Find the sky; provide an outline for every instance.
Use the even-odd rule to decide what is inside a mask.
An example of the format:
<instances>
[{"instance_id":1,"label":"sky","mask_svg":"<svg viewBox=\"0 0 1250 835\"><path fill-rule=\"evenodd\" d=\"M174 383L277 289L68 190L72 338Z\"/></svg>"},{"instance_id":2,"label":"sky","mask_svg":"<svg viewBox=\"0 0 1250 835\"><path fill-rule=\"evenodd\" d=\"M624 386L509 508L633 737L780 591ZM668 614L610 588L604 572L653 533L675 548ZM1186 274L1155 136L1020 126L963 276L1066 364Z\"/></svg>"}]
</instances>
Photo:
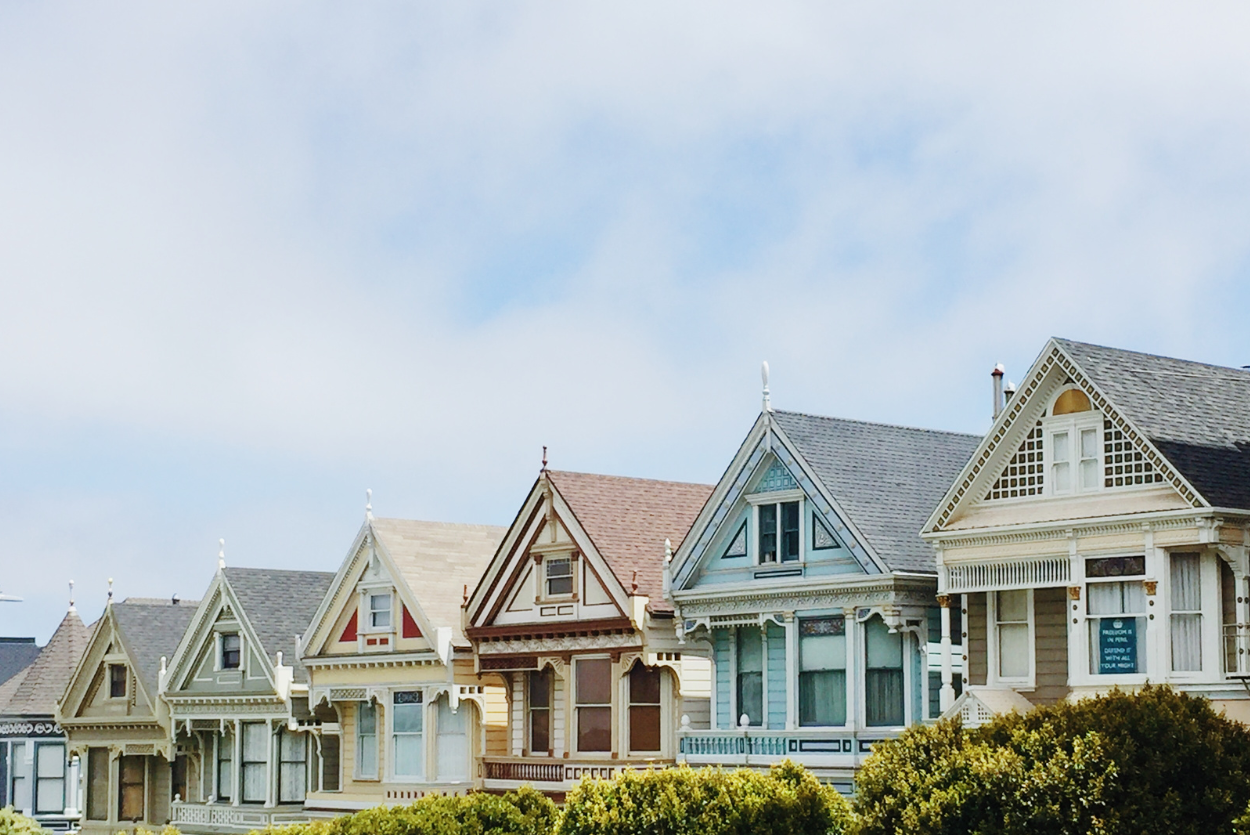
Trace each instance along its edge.
<instances>
[{"instance_id":1,"label":"sky","mask_svg":"<svg viewBox=\"0 0 1250 835\"><path fill-rule=\"evenodd\" d=\"M335 571L363 521L366 487L378 516L508 525L537 475L546 444L552 468L715 483L760 410L760 361L768 360L775 408L980 434L990 424L990 370L999 361L1019 380L1052 335L1226 365L1250 365L1250 55L1245 4L685 3L13 3L0 4L0 590L24 601L0 604L0 635L49 636L65 613L71 578L82 617L98 618L112 577L116 596L200 596L215 571L220 537L229 565Z\"/></svg>"}]
</instances>

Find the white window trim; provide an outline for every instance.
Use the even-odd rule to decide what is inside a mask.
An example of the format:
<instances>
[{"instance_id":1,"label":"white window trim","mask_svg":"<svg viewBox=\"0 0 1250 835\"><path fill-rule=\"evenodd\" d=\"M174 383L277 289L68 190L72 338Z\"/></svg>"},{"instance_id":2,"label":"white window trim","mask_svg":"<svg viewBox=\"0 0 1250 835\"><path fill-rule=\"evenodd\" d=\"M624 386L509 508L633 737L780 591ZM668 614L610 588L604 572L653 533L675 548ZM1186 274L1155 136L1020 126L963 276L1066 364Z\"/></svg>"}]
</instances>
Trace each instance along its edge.
<instances>
[{"instance_id":1,"label":"white window trim","mask_svg":"<svg viewBox=\"0 0 1250 835\"><path fill-rule=\"evenodd\" d=\"M380 781L383 773L380 762L381 730L376 715L380 705L375 701L367 697L355 702L356 706L353 719L353 780L357 781L376 782ZM367 775L361 770L360 741L361 737L360 728L361 703L368 703L373 705L375 713L375 751L374 774ZM384 716L389 717L390 711L385 711ZM340 749L340 757L343 755Z\"/></svg>"},{"instance_id":2,"label":"white window trim","mask_svg":"<svg viewBox=\"0 0 1250 835\"><path fill-rule=\"evenodd\" d=\"M389 709L385 711L385 742L386 778L388 782L408 784L423 784L431 782L428 778L431 769L430 762L430 742L433 734L429 733L432 701L426 688L401 686L393 688L388 692L387 700ZM394 695L398 692L417 692L421 694L422 729L420 734L422 753L422 767L420 776L397 775L395 770L394 717Z\"/></svg>"},{"instance_id":3,"label":"white window trim","mask_svg":"<svg viewBox=\"0 0 1250 835\"><path fill-rule=\"evenodd\" d=\"M584 556L574 558L572 551L566 554L561 553L549 554L544 555L541 564L541 572L539 594L541 602L565 602L577 599L581 573L577 568ZM554 595L548 594L548 583L547 570L550 562L554 560L567 560L570 566L571 591L567 593Z\"/></svg>"},{"instance_id":4,"label":"white window trim","mask_svg":"<svg viewBox=\"0 0 1250 835\"><path fill-rule=\"evenodd\" d=\"M808 532L806 495L801 489L752 494L746 497L750 510L747 540L748 556L753 566L768 566L801 565L805 563L808 553L807 540ZM783 562L779 559L775 562L765 563L760 562L759 543L759 509L761 505L779 504L798 500L799 526L799 555L797 561ZM778 514L778 547L780 547L780 514Z\"/></svg>"},{"instance_id":5,"label":"white window trim","mask_svg":"<svg viewBox=\"0 0 1250 835\"><path fill-rule=\"evenodd\" d=\"M1165 626L1161 640L1163 660L1168 680L1186 683L1221 682L1224 676L1225 654L1222 629L1223 603L1220 585L1220 555L1202 547L1178 547L1165 551L1161 575L1165 581L1159 584L1167 591L1156 598L1165 604L1161 608ZM1195 553L1199 556L1200 585L1201 643L1202 669L1197 671L1173 671L1172 666L1171 637L1172 614L1195 614L1189 611L1177 612L1172 607L1171 561L1174 554ZM1147 610L1151 609L1148 598Z\"/></svg>"},{"instance_id":6,"label":"white window trim","mask_svg":"<svg viewBox=\"0 0 1250 835\"><path fill-rule=\"evenodd\" d=\"M1077 558L1077 567L1072 582L1080 584L1082 598L1078 603L1079 625L1075 625L1074 635L1077 644L1084 649L1079 655L1079 666L1073 675L1070 662L1070 678L1073 685L1128 685L1145 684L1149 679L1154 662L1151 644L1155 621L1151 619L1152 609L1150 596L1146 596L1146 610L1139 615L1145 622L1145 628L1139 639L1143 644L1138 651L1145 670L1138 673L1103 674L1090 672L1092 661L1090 628L1093 620L1106 616L1089 616L1089 587L1100 583L1121 582L1146 582L1152 578L1152 560L1147 552L1145 571L1142 575L1100 578L1088 578L1085 573L1085 566L1089 560L1108 558L1144 556L1141 550L1131 550L1106 553L1080 553ZM1165 564L1166 575L1170 577L1170 564ZM1170 670L1170 648L1167 665Z\"/></svg>"},{"instance_id":7,"label":"white window trim","mask_svg":"<svg viewBox=\"0 0 1250 835\"><path fill-rule=\"evenodd\" d=\"M1097 411L1089 411L1042 418L1045 487L1045 495L1060 498L1094 494L1104 490L1103 415ZM1096 475L1094 488L1084 488L1080 487L1080 432L1085 429L1094 429L1096 434ZM1072 455L1069 459L1071 488L1065 491L1057 491L1054 466L1057 462L1054 457L1055 449L1054 434L1068 432Z\"/></svg>"},{"instance_id":8,"label":"white window trim","mask_svg":"<svg viewBox=\"0 0 1250 835\"><path fill-rule=\"evenodd\" d=\"M997 595L999 590L986 592L987 662L987 685L1009 687L1013 689L1030 691L1036 689L1036 626L1034 592L1033 588L1023 589L1026 593L1028 633L1028 675L1024 677L1003 677L998 674L999 667L999 651L997 607ZM1005 591L1018 591L1021 589L1010 589Z\"/></svg>"},{"instance_id":9,"label":"white window trim","mask_svg":"<svg viewBox=\"0 0 1250 835\"><path fill-rule=\"evenodd\" d=\"M393 635L399 633L396 624L399 599L395 587L389 582L362 584L357 587L359 598L357 624L357 635ZM371 596L389 594L391 599L391 624L387 627L373 627L371 613Z\"/></svg>"},{"instance_id":10,"label":"white window trim","mask_svg":"<svg viewBox=\"0 0 1250 835\"><path fill-rule=\"evenodd\" d=\"M623 701L622 746L628 757L651 758L663 758L669 756L670 716L672 712L670 706L673 702L672 689L672 676L665 671L669 668L663 665L657 665L660 672L660 748L656 750L635 750L629 747L631 735L630 709L634 706L630 689L629 671L624 671L621 678L624 685Z\"/></svg>"}]
</instances>

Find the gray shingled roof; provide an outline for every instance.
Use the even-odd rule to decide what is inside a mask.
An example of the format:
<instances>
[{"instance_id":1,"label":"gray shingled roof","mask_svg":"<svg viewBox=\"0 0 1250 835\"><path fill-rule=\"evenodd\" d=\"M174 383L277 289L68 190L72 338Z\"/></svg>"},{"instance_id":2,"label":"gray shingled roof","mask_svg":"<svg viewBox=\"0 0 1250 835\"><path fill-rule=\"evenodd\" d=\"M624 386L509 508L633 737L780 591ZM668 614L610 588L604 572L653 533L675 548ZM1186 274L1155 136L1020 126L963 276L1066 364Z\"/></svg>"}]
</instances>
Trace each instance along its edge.
<instances>
[{"instance_id":1,"label":"gray shingled roof","mask_svg":"<svg viewBox=\"0 0 1250 835\"><path fill-rule=\"evenodd\" d=\"M879 424L777 411L773 418L876 553L892 571L936 572L932 549L919 535L929 515L942 498L980 443L980 436Z\"/></svg>"},{"instance_id":2,"label":"gray shingled roof","mask_svg":"<svg viewBox=\"0 0 1250 835\"><path fill-rule=\"evenodd\" d=\"M1139 427L1167 459L1214 506L1250 510L1250 371L1206 364L1088 344L1057 338L1056 342L1124 417Z\"/></svg>"},{"instance_id":3,"label":"gray shingled roof","mask_svg":"<svg viewBox=\"0 0 1250 835\"><path fill-rule=\"evenodd\" d=\"M226 580L243 610L242 614L247 620L271 663L277 664L276 654L282 651L284 664L292 667L294 682L308 682L307 670L299 659L295 636L303 635L334 578L334 573L324 572L261 569L226 567L225 573Z\"/></svg>"},{"instance_id":4,"label":"gray shingled roof","mask_svg":"<svg viewBox=\"0 0 1250 835\"><path fill-rule=\"evenodd\" d=\"M0 684L2 684L24 669L38 656L40 649L33 638L0 637Z\"/></svg>"},{"instance_id":5,"label":"gray shingled roof","mask_svg":"<svg viewBox=\"0 0 1250 835\"><path fill-rule=\"evenodd\" d=\"M161 656L171 659L198 606L197 600L182 600L175 603L168 599L130 598L111 605L113 616L138 675L150 697L155 698L158 691Z\"/></svg>"},{"instance_id":6,"label":"gray shingled roof","mask_svg":"<svg viewBox=\"0 0 1250 835\"><path fill-rule=\"evenodd\" d=\"M12 691L6 702L0 706L0 713L7 715L52 715L88 643L89 631L72 608L66 615L48 642L39 652L38 657L23 671L23 679Z\"/></svg>"}]
</instances>

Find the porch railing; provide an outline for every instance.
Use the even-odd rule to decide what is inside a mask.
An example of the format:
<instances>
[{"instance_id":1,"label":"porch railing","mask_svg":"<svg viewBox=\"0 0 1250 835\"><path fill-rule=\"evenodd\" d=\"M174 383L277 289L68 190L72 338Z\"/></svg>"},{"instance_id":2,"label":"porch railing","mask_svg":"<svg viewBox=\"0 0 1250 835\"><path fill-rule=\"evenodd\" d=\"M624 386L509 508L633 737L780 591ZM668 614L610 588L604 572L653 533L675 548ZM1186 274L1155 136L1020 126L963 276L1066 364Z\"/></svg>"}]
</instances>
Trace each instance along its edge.
<instances>
[{"instance_id":1,"label":"porch railing","mask_svg":"<svg viewBox=\"0 0 1250 835\"><path fill-rule=\"evenodd\" d=\"M314 818L324 816L303 811L302 806L291 805L268 808L249 806L234 806L223 804L206 804L176 801L172 803L171 824L180 829L188 827L227 831L249 832L269 826L308 822Z\"/></svg>"},{"instance_id":2,"label":"porch railing","mask_svg":"<svg viewBox=\"0 0 1250 835\"><path fill-rule=\"evenodd\" d=\"M672 764L672 760L614 760L564 759L556 761L533 758L507 757L488 757L483 760L483 773L487 788L498 788L513 784L528 783L545 790L567 790L585 777L609 779L624 771Z\"/></svg>"},{"instance_id":3,"label":"porch railing","mask_svg":"<svg viewBox=\"0 0 1250 835\"><path fill-rule=\"evenodd\" d=\"M679 760L696 764L762 765L788 758L814 767L853 768L871 753L873 745L896 734L884 731L862 730L803 729L786 731L774 731L755 728L734 730L683 730L678 732Z\"/></svg>"}]
</instances>

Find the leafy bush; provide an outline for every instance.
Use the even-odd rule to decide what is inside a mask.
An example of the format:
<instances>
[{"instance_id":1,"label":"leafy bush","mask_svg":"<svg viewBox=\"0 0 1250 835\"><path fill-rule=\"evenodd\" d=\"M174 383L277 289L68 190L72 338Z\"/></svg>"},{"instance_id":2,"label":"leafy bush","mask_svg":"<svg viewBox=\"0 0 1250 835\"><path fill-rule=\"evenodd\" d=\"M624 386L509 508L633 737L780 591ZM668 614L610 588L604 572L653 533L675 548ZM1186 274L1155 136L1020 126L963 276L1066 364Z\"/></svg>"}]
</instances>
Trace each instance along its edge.
<instances>
[{"instance_id":1,"label":"leafy bush","mask_svg":"<svg viewBox=\"0 0 1250 835\"><path fill-rule=\"evenodd\" d=\"M0 835L46 835L36 821L19 813L11 806L0 808Z\"/></svg>"},{"instance_id":2,"label":"leafy bush","mask_svg":"<svg viewBox=\"0 0 1250 835\"><path fill-rule=\"evenodd\" d=\"M379 807L336 818L262 830L267 835L550 835L556 825L558 810L549 798L529 787L502 795L477 793L461 796L429 796L403 807Z\"/></svg>"},{"instance_id":3,"label":"leafy bush","mask_svg":"<svg viewBox=\"0 0 1250 835\"><path fill-rule=\"evenodd\" d=\"M1026 714L1007 714L976 730L965 730L952 722L907 731L900 739L879 745L857 777L856 809L861 815L861 835L945 835L950 832L977 835L1088 835L1229 835L1234 819L1250 805L1250 729L1214 712L1205 699L1149 685L1133 695L1116 690L1102 697L1038 708Z\"/></svg>"},{"instance_id":4,"label":"leafy bush","mask_svg":"<svg viewBox=\"0 0 1250 835\"><path fill-rule=\"evenodd\" d=\"M850 805L834 790L819 783L808 771L788 761L765 773L744 769L729 771L716 768L693 769L686 767L626 772L609 781L585 779L569 795L557 835L755 835L759 833L785 833L789 835L838 835L852 831Z\"/></svg>"}]
</instances>

